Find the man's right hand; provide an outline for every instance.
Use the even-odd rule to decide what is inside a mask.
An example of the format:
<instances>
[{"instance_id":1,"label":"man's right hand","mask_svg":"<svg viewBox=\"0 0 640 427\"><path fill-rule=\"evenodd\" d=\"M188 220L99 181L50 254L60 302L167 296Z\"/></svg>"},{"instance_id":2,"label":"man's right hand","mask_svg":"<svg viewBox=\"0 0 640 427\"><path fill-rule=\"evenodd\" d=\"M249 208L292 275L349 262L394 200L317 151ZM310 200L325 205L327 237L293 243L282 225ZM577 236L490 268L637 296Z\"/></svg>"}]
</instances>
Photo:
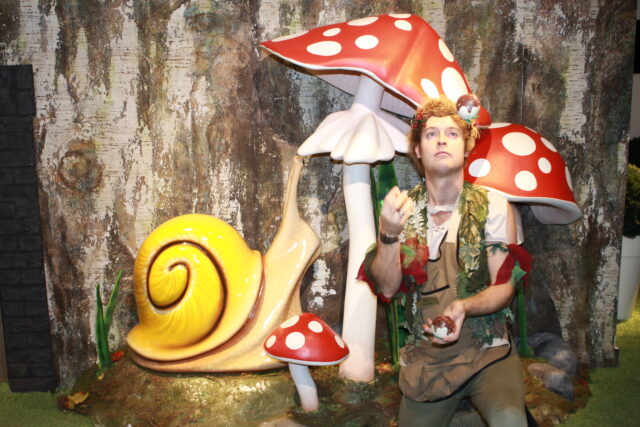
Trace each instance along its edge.
<instances>
[{"instance_id":1,"label":"man's right hand","mask_svg":"<svg viewBox=\"0 0 640 427\"><path fill-rule=\"evenodd\" d=\"M387 194L384 199L380 215L380 232L392 236L396 236L400 235L408 218L412 214L414 205L412 199L407 196L407 191L400 191L396 185Z\"/></svg>"}]
</instances>

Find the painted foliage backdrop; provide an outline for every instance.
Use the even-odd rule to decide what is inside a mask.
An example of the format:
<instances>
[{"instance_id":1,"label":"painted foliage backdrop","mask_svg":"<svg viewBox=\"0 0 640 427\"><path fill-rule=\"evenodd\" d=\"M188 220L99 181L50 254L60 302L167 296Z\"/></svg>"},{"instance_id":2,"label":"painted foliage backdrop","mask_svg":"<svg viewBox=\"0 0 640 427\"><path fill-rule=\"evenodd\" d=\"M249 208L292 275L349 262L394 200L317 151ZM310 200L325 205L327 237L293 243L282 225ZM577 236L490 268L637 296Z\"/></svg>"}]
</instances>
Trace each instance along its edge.
<instances>
[{"instance_id":1,"label":"painted foliage backdrop","mask_svg":"<svg viewBox=\"0 0 640 427\"><path fill-rule=\"evenodd\" d=\"M37 100L36 144L41 210L43 218L47 288L54 341L62 384L66 385L95 358L93 328L95 282L111 282L121 267L127 271L111 336L112 346L121 345L128 330L136 323L130 270L138 247L153 228L176 215L194 212L214 214L235 226L252 247L264 253L277 229L289 163L298 146L328 113L348 107L351 98L325 83L264 55L257 47L260 41L323 25L381 13L412 12L424 17L444 38L495 121L509 121L529 126L553 141L568 163L576 197L585 217L570 226L543 226L524 207L527 246L537 260L529 297L530 329L560 332L577 347L581 361L603 366L614 362L615 311L632 70L634 0L576 2L567 0L417 1L166 0L5 0L0 3L0 60L2 64L33 64ZM307 161L300 188L300 210L323 240L323 252L303 281L302 305L339 326L347 240L346 220L341 191L341 168L323 156ZM405 158L395 160L404 186L417 180Z\"/></svg>"}]
</instances>

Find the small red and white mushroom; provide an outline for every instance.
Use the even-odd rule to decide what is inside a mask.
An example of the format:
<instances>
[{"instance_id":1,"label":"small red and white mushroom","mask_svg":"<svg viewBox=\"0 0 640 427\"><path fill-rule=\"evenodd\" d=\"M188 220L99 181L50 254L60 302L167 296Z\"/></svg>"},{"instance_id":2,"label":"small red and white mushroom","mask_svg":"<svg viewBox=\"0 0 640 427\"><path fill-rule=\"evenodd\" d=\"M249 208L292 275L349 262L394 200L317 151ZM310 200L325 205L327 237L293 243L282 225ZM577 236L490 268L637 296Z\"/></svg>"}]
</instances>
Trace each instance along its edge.
<instances>
[{"instance_id":1,"label":"small red and white mushroom","mask_svg":"<svg viewBox=\"0 0 640 427\"><path fill-rule=\"evenodd\" d=\"M456 108L459 114L463 119L468 120L472 120L477 118L479 114L481 106L480 101L475 94L467 94L460 96L456 103Z\"/></svg>"},{"instance_id":2,"label":"small red and white mushroom","mask_svg":"<svg viewBox=\"0 0 640 427\"><path fill-rule=\"evenodd\" d=\"M366 284L357 280L356 275L367 249L376 239L370 188L370 163L392 160L396 152L407 153L406 133L409 129L407 124L383 110L410 117L425 100L443 95L455 102L462 96L472 92L462 70L442 39L421 17L409 13L374 16L326 26L260 43L262 47L278 57L303 67L322 79L355 96L351 108L328 116L299 148L298 154L306 156L330 152L331 159L343 161L343 183L349 230L349 252L344 313L343 336L350 343L352 354L340 367L341 375L351 380L366 382L373 380L376 300ZM481 107L477 123L489 124L491 120L489 114Z\"/></svg>"},{"instance_id":3,"label":"small red and white mushroom","mask_svg":"<svg viewBox=\"0 0 640 427\"><path fill-rule=\"evenodd\" d=\"M433 335L437 338L442 339L456 331L456 327L455 323L449 316L439 315L432 319L431 324Z\"/></svg>"},{"instance_id":4,"label":"small red and white mushroom","mask_svg":"<svg viewBox=\"0 0 640 427\"><path fill-rule=\"evenodd\" d=\"M481 136L474 149L469 155L465 169L465 179L469 182L493 189L503 194L512 202L529 204L533 213L540 222L547 224L567 224L579 219L582 213L575 201L569 170L553 144L536 132L522 125L505 123L494 123L481 131Z\"/></svg>"},{"instance_id":5,"label":"small red and white mushroom","mask_svg":"<svg viewBox=\"0 0 640 427\"><path fill-rule=\"evenodd\" d=\"M349 354L348 346L322 319L312 313L304 313L292 317L285 321L266 338L264 348L269 356L289 363L289 369L299 395L302 406L305 412L317 410L319 406L316 386L309 372L308 366L321 366L337 364L344 360Z\"/></svg>"}]
</instances>

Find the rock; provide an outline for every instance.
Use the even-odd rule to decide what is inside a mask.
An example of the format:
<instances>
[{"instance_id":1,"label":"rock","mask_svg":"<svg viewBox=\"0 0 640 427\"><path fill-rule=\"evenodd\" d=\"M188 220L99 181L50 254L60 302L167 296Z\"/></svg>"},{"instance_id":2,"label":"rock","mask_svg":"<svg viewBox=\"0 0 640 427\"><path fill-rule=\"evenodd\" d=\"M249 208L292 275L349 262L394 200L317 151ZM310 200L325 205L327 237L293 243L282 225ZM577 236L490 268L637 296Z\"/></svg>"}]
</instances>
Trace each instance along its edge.
<instances>
[{"instance_id":1,"label":"rock","mask_svg":"<svg viewBox=\"0 0 640 427\"><path fill-rule=\"evenodd\" d=\"M565 371L572 377L576 375L578 364L578 360L576 355L570 345L559 336L553 333L545 332L534 334L529 338L529 344L533 347L535 356L545 359L551 365L557 368Z\"/></svg>"},{"instance_id":2,"label":"rock","mask_svg":"<svg viewBox=\"0 0 640 427\"><path fill-rule=\"evenodd\" d=\"M546 388L570 400L573 400L574 394L574 390L572 380L572 376L563 370L546 363L533 363L527 369L530 374L542 381Z\"/></svg>"}]
</instances>

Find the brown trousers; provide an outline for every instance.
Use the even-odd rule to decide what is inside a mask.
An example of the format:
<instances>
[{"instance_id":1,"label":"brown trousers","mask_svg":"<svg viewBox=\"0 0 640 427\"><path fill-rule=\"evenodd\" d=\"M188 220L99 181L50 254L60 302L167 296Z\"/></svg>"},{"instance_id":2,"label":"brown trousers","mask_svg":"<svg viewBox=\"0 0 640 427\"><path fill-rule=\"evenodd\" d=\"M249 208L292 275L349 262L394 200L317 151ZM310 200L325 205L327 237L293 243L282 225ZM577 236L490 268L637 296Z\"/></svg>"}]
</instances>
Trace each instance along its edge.
<instances>
[{"instance_id":1,"label":"brown trousers","mask_svg":"<svg viewBox=\"0 0 640 427\"><path fill-rule=\"evenodd\" d=\"M514 348L508 357L493 364L483 370L457 392L447 399L434 402L417 402L403 396L400 408L399 427L439 427L473 425L481 426L485 425L480 419L462 420L452 423L454 415L462 399L468 397L481 415L484 422L491 427L527 427L527 422L524 407L524 389L521 363Z\"/></svg>"}]
</instances>

